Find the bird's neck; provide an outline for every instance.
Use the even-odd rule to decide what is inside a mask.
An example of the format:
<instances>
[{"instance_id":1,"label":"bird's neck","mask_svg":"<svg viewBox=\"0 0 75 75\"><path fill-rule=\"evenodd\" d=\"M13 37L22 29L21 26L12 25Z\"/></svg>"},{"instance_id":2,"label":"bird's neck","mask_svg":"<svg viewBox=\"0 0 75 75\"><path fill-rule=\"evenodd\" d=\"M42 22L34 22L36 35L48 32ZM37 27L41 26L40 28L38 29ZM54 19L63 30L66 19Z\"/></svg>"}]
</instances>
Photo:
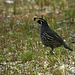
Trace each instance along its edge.
<instances>
[{"instance_id":1,"label":"bird's neck","mask_svg":"<svg viewBox=\"0 0 75 75\"><path fill-rule=\"evenodd\" d=\"M40 33L45 31L49 28L48 24L42 24L40 28Z\"/></svg>"},{"instance_id":2,"label":"bird's neck","mask_svg":"<svg viewBox=\"0 0 75 75\"><path fill-rule=\"evenodd\" d=\"M44 29L49 28L49 27L47 23L43 24L41 26L42 30L44 27Z\"/></svg>"}]
</instances>

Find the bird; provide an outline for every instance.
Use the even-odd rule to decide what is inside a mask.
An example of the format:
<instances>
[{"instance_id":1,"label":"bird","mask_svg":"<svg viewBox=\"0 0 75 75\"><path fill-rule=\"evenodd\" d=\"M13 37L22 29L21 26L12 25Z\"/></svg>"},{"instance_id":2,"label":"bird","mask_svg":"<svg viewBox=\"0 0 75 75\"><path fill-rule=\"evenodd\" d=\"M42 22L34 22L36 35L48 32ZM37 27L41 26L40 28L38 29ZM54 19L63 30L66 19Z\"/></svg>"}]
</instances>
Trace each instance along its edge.
<instances>
[{"instance_id":1,"label":"bird","mask_svg":"<svg viewBox=\"0 0 75 75\"><path fill-rule=\"evenodd\" d=\"M46 20L42 18L34 17L34 21L38 21L36 22L39 23L41 25L40 30L40 34L41 40L44 45L48 47L51 47L51 49L50 53L52 53L54 48L56 48L62 46L62 45L67 49L71 51L73 51L73 49L72 49L66 45L66 44L63 40L55 31L50 28Z\"/></svg>"}]
</instances>

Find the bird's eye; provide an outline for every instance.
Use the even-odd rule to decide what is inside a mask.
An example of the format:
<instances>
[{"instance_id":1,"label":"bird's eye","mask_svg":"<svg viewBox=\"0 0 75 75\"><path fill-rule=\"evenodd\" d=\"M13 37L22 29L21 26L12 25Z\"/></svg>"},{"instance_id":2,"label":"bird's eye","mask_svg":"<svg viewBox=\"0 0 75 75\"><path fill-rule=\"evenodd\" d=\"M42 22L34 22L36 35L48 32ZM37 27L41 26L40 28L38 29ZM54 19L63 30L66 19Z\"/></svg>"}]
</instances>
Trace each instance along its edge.
<instances>
[{"instance_id":1,"label":"bird's eye","mask_svg":"<svg viewBox=\"0 0 75 75\"><path fill-rule=\"evenodd\" d=\"M44 22L44 20L40 19L37 21L39 24L43 24Z\"/></svg>"},{"instance_id":2,"label":"bird's eye","mask_svg":"<svg viewBox=\"0 0 75 75\"><path fill-rule=\"evenodd\" d=\"M36 21L40 24L41 24L41 21L40 20Z\"/></svg>"},{"instance_id":3,"label":"bird's eye","mask_svg":"<svg viewBox=\"0 0 75 75\"><path fill-rule=\"evenodd\" d=\"M42 24L44 22L41 20L36 21L40 24Z\"/></svg>"}]
</instances>

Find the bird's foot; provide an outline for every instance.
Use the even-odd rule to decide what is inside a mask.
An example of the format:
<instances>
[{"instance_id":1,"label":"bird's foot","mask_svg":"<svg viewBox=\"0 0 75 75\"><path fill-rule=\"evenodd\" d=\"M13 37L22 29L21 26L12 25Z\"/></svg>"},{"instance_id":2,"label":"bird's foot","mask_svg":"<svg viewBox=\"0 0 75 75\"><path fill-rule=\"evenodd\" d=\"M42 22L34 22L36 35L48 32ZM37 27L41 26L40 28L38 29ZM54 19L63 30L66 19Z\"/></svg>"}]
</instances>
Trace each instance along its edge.
<instances>
[{"instance_id":1,"label":"bird's foot","mask_svg":"<svg viewBox=\"0 0 75 75\"><path fill-rule=\"evenodd\" d=\"M50 54L53 55L54 55L54 53L51 49Z\"/></svg>"},{"instance_id":2,"label":"bird's foot","mask_svg":"<svg viewBox=\"0 0 75 75\"><path fill-rule=\"evenodd\" d=\"M54 52L52 51L49 51L51 52L46 54L48 55L54 55Z\"/></svg>"}]
</instances>

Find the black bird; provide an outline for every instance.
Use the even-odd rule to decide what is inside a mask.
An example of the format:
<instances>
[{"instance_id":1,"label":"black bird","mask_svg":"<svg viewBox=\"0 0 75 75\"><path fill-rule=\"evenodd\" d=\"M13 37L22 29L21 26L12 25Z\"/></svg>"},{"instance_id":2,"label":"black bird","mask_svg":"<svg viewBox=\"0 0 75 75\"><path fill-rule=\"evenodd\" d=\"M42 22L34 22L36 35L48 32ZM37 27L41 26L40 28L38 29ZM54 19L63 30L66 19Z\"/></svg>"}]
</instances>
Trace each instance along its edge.
<instances>
[{"instance_id":1,"label":"black bird","mask_svg":"<svg viewBox=\"0 0 75 75\"><path fill-rule=\"evenodd\" d=\"M56 48L62 46L62 45L67 49L71 51L74 51L72 49L68 47L59 35L51 29L49 27L46 21L47 20L45 20L42 18L34 18L34 21L37 20L37 22L41 25L40 30L40 34L41 40L44 45L48 47L51 47L53 49L49 52L52 52L54 48Z\"/></svg>"}]
</instances>

